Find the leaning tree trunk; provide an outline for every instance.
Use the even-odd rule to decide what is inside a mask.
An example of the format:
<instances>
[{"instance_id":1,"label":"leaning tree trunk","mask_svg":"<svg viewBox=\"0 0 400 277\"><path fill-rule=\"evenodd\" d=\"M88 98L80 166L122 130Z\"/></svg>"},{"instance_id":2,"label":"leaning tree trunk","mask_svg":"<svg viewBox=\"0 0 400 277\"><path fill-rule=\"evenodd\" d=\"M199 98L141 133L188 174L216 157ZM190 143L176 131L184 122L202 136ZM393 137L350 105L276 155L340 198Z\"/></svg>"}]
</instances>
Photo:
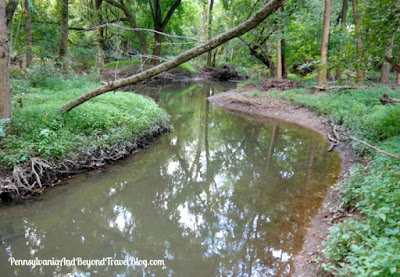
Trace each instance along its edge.
<instances>
[{"instance_id":1,"label":"leaning tree trunk","mask_svg":"<svg viewBox=\"0 0 400 277\"><path fill-rule=\"evenodd\" d=\"M356 73L357 79L357 85L361 85L363 79L363 75L364 75L363 71L360 67L360 64L362 60L363 54L363 47L361 35L361 21L358 9L358 0L352 0L353 5L353 9L356 33L357 51L358 60L356 64L357 70L357 75Z\"/></svg>"},{"instance_id":2,"label":"leaning tree trunk","mask_svg":"<svg viewBox=\"0 0 400 277\"><path fill-rule=\"evenodd\" d=\"M16 10L18 5L18 1L14 0L10 0L7 5L6 8L5 14L6 20L6 24L7 26L11 23Z\"/></svg>"},{"instance_id":3,"label":"leaning tree trunk","mask_svg":"<svg viewBox=\"0 0 400 277\"><path fill-rule=\"evenodd\" d=\"M60 0L61 10L61 32L60 41L59 56L59 60L60 62L64 62L68 55L68 1L70 0Z\"/></svg>"},{"instance_id":4,"label":"leaning tree trunk","mask_svg":"<svg viewBox=\"0 0 400 277\"><path fill-rule=\"evenodd\" d=\"M388 63L384 60L381 66L381 73L379 81L382 83L387 84L390 82L390 77L389 79L390 71L391 67L389 63ZM389 42L386 48L385 53L385 57L390 57L392 56L394 40L394 34L392 34L389 40Z\"/></svg>"},{"instance_id":5,"label":"leaning tree trunk","mask_svg":"<svg viewBox=\"0 0 400 277\"><path fill-rule=\"evenodd\" d=\"M29 68L31 64L33 58L32 47L33 46L32 39L32 27L30 11L29 2L28 0L24 0L25 16L26 21L25 25L26 37L26 49L25 64L25 68Z\"/></svg>"},{"instance_id":6,"label":"leaning tree trunk","mask_svg":"<svg viewBox=\"0 0 400 277\"><path fill-rule=\"evenodd\" d=\"M212 37L212 28L213 16L213 12L214 0L210 0L209 12L208 17L208 39L209 41ZM209 51L207 55L207 66L211 67L212 65L212 51Z\"/></svg>"},{"instance_id":7,"label":"leaning tree trunk","mask_svg":"<svg viewBox=\"0 0 400 277\"><path fill-rule=\"evenodd\" d=\"M220 45L234 38L242 35L254 28L277 9L282 5L284 0L271 0L250 18L236 27L222 34L217 36L198 46L184 52L180 54L172 60L164 63L142 72L126 78L114 81L86 93L67 104L61 108L61 112L67 112L87 101L97 96L107 92L112 91L125 86L135 84L139 82L152 77L168 70L174 68L187 61L202 54L210 51L216 48Z\"/></svg>"},{"instance_id":8,"label":"leaning tree trunk","mask_svg":"<svg viewBox=\"0 0 400 277\"><path fill-rule=\"evenodd\" d=\"M339 65L342 59L342 54L344 46L344 33L346 29L347 18L348 6L348 1L350 0L343 0L342 10L341 17L340 27L341 31L341 40L339 46L339 56L338 54L339 63ZM336 69L336 74L335 79L338 80L341 78L341 71L340 64Z\"/></svg>"},{"instance_id":9,"label":"leaning tree trunk","mask_svg":"<svg viewBox=\"0 0 400 277\"><path fill-rule=\"evenodd\" d=\"M324 17L323 30L321 46L321 63L318 75L318 85L321 89L325 90L327 85L328 59L329 40L330 24L332 9L332 4L331 0L325 0L325 6Z\"/></svg>"},{"instance_id":10,"label":"leaning tree trunk","mask_svg":"<svg viewBox=\"0 0 400 277\"><path fill-rule=\"evenodd\" d=\"M8 47L7 28L5 8L5 4L4 0L0 0L0 119L7 118L11 118L11 91L12 89L10 84L9 73L9 56Z\"/></svg>"}]
</instances>

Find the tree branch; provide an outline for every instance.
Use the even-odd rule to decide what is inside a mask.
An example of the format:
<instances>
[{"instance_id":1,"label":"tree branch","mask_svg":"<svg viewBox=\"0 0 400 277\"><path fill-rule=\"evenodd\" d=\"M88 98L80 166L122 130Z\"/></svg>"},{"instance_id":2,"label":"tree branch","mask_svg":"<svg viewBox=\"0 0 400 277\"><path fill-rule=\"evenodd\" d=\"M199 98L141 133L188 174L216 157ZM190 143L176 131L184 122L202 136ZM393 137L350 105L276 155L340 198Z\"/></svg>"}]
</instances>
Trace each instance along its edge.
<instances>
[{"instance_id":1,"label":"tree branch","mask_svg":"<svg viewBox=\"0 0 400 277\"><path fill-rule=\"evenodd\" d=\"M400 160L400 156L397 156L389 153L382 150L380 150L380 149L365 142L353 137L349 137L353 140L363 144L379 153L385 156L391 157L396 159Z\"/></svg>"},{"instance_id":2,"label":"tree branch","mask_svg":"<svg viewBox=\"0 0 400 277\"><path fill-rule=\"evenodd\" d=\"M161 27L163 31L166 27L172 15L178 6L180 5L181 1L182 0L179 0L175 1L175 2L171 8L168 12L163 22Z\"/></svg>"},{"instance_id":3,"label":"tree branch","mask_svg":"<svg viewBox=\"0 0 400 277\"><path fill-rule=\"evenodd\" d=\"M387 56L385 56L385 60L392 65L393 68L399 73L400 73L400 64L395 62L393 59Z\"/></svg>"},{"instance_id":4,"label":"tree branch","mask_svg":"<svg viewBox=\"0 0 400 277\"><path fill-rule=\"evenodd\" d=\"M112 82L104 86L99 87L80 96L67 104L59 110L64 113L69 111L83 103L97 96L107 92L112 91L125 86L134 84L157 75L170 69L174 68L187 61L202 54L210 51L216 48L222 44L232 39L242 35L254 28L281 6L283 5L284 0L272 0L265 5L253 16L238 26L219 35L198 46L184 52L175 57L173 60L166 62L142 72L129 77Z\"/></svg>"}]
</instances>

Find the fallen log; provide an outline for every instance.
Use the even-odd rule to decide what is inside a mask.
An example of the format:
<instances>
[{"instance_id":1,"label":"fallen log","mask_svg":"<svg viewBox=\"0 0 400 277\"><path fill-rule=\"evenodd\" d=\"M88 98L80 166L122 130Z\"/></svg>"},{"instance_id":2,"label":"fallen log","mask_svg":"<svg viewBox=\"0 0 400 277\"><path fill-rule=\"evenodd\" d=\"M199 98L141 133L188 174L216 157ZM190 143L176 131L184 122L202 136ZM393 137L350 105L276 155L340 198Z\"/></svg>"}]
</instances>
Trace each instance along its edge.
<instances>
[{"instance_id":1,"label":"fallen log","mask_svg":"<svg viewBox=\"0 0 400 277\"><path fill-rule=\"evenodd\" d=\"M360 140L354 137L350 137L351 139L360 143L368 147L385 156L391 157L396 159L400 160L400 156L397 156L390 153L384 151L374 146L369 144L366 142Z\"/></svg>"},{"instance_id":2,"label":"fallen log","mask_svg":"<svg viewBox=\"0 0 400 277\"><path fill-rule=\"evenodd\" d=\"M326 87L316 86L312 86L312 88L317 89L321 91L324 91L338 89L365 89L368 87L364 86L355 85L352 85L348 86L332 86Z\"/></svg>"},{"instance_id":3,"label":"fallen log","mask_svg":"<svg viewBox=\"0 0 400 277\"><path fill-rule=\"evenodd\" d=\"M393 98L391 97L387 94L383 94L383 96L378 100L383 104L381 105L386 105L388 103L392 103L396 104L400 103L400 99L396 98Z\"/></svg>"}]
</instances>

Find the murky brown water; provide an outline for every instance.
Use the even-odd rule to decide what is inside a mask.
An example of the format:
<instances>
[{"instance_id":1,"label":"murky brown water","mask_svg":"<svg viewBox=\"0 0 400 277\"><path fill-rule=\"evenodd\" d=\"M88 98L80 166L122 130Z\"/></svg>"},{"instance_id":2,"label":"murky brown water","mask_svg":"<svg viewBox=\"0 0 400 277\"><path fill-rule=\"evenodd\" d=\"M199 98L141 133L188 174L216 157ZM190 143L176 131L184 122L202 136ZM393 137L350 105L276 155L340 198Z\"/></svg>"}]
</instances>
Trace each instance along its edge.
<instances>
[{"instance_id":1,"label":"murky brown water","mask_svg":"<svg viewBox=\"0 0 400 277\"><path fill-rule=\"evenodd\" d=\"M266 123L235 115L208 104L204 97L228 89L221 84L208 85L194 84L154 89L150 92L172 116L174 131L164 136L151 147L114 166L109 166L106 171L96 171L74 177L63 185L47 190L45 194L21 204L14 204L0 207L0 262L1 276L67 276L288 276L293 272L292 258L301 248L308 221L321 204L325 187L334 182L340 169L339 154L323 152L328 147L322 137L312 131L273 121ZM101 259L106 256L115 259L163 259L165 266L94 266L89 268L82 265L57 267L53 266L11 266L8 258L12 256L16 259L56 259L80 257L84 259Z\"/></svg>"}]
</instances>

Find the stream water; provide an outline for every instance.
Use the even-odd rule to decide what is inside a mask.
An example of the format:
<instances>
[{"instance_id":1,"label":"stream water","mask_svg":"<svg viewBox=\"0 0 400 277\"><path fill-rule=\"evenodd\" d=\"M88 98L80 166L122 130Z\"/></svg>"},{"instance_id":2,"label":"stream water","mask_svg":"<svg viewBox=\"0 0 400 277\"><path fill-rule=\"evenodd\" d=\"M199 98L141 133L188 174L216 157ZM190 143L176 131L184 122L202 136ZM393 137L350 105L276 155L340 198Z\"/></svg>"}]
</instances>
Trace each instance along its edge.
<instances>
[{"instance_id":1,"label":"stream water","mask_svg":"<svg viewBox=\"0 0 400 277\"><path fill-rule=\"evenodd\" d=\"M140 151L133 156L105 169L78 175L58 186L47 190L43 195L24 202L0 206L0 267L2 276L210 276L290 276L293 271L293 257L301 248L309 219L319 210L326 187L334 183L339 173L341 161L338 154L323 151L328 147L322 136L310 130L274 121L259 121L225 111L208 103L205 97L230 89L232 84L204 84L196 83L154 88L148 91L169 113L174 130L156 141L151 148ZM19 259L59 260L63 258L102 259L110 256L114 261L135 258L141 260L164 260L164 266L110 265L87 266L78 264L60 267L39 265L35 267L11 265L10 256Z\"/></svg>"}]
</instances>

